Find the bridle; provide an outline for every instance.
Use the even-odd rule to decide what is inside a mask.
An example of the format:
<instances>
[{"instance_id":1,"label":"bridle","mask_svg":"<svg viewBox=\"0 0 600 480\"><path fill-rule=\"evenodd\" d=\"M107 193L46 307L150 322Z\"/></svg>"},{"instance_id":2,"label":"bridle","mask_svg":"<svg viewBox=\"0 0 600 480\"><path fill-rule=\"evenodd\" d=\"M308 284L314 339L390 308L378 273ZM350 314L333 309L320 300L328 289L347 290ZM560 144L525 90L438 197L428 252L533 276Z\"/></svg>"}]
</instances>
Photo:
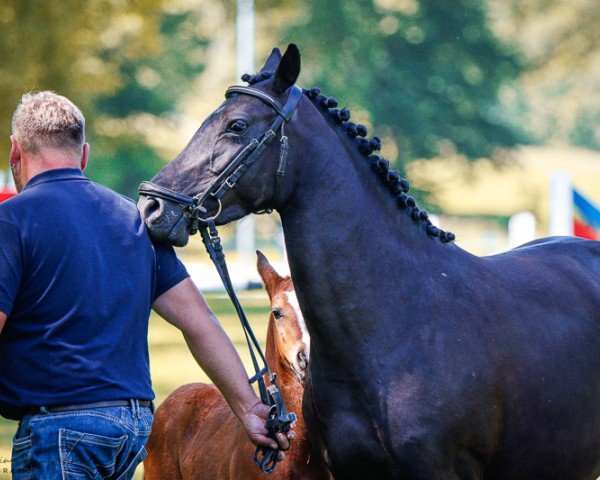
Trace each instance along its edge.
<instances>
[{"instance_id":1,"label":"bridle","mask_svg":"<svg viewBox=\"0 0 600 480\"><path fill-rule=\"evenodd\" d=\"M272 108L278 113L277 117L270 127L258 137L251 140L249 144L245 146L217 177L204 192L191 196L186 195L147 181L142 182L138 190L140 195L150 197L156 197L179 204L183 207L183 211L190 219L190 233L194 234L198 230L199 222L207 222L211 217L214 221L221 213L222 207L221 199L227 192L233 188L241 177L257 159L262 153L267 145L280 133L280 158L276 176L273 198L273 202L277 202L285 172L289 147L288 140L284 130L285 123L290 121L297 108L303 92L297 85L293 85L286 101L283 106L274 98L268 94L255 88L243 86L232 86L227 89L225 97L228 98L236 94L247 95L258 99ZM218 203L217 211L212 216L205 216L209 211L204 205L209 198Z\"/></svg>"},{"instance_id":2,"label":"bridle","mask_svg":"<svg viewBox=\"0 0 600 480\"><path fill-rule=\"evenodd\" d=\"M301 88L294 84L284 105L266 93L255 88L242 86L232 86L226 92L226 99L235 94L248 95L258 99L270 106L278 113L277 117L268 129L243 148L203 193L192 196L185 195L151 182L142 182L139 188L139 194L148 197L156 197L179 204L183 207L182 214L177 223L181 222L185 213L190 219L191 224L188 229L191 235L199 230L206 249L218 272L240 320L248 346L255 373L248 381L251 383L257 382L262 402L269 407L268 419L265 426L274 440L279 432L287 433L296 418L295 414L286 410L282 396L277 386L276 374L270 371L263 352L253 332L235 292L228 272L221 241L216 228L215 221L222 209L221 199L237 182L261 154L266 146L280 133L280 156L272 202L276 205L286 167L289 148L288 139L284 131L284 125L292 119L303 93ZM264 473L272 473L278 461L278 451L269 447L257 447L254 457L254 461ZM203 216L209 212L203 204L210 198L218 202L217 211L212 215ZM264 379L264 375L268 375L271 385L267 386ZM260 367L257 356L259 357L264 367Z\"/></svg>"}]
</instances>

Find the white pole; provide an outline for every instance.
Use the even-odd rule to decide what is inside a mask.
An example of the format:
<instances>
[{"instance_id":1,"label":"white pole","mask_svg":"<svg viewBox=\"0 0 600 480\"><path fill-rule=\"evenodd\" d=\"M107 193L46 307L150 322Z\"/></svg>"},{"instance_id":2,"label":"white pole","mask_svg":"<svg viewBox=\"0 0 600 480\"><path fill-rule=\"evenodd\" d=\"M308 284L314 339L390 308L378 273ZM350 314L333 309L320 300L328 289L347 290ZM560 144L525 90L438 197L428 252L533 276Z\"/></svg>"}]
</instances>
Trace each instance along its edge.
<instances>
[{"instance_id":1,"label":"white pole","mask_svg":"<svg viewBox=\"0 0 600 480\"><path fill-rule=\"evenodd\" d=\"M236 46L237 60L237 83L244 73L254 73L255 65L254 51L255 39L255 25L254 4L253 0L237 0L237 20L236 24L237 28ZM236 248L240 264L251 268L255 263L255 219L253 215L250 215L237 223L236 232ZM249 269L244 282L248 282L252 277L251 272L253 271ZM245 267L242 271L246 272Z\"/></svg>"},{"instance_id":2,"label":"white pole","mask_svg":"<svg viewBox=\"0 0 600 480\"><path fill-rule=\"evenodd\" d=\"M562 171L552 173L550 181L550 211L549 220L550 218L549 232L551 236L569 236L573 235L573 196L571 180L569 173Z\"/></svg>"},{"instance_id":3,"label":"white pole","mask_svg":"<svg viewBox=\"0 0 600 480\"><path fill-rule=\"evenodd\" d=\"M536 220L534 214L526 211L524 212L519 212L511 217L508 224L508 236L509 248L513 248L531 241L535 239L536 229Z\"/></svg>"},{"instance_id":4,"label":"white pole","mask_svg":"<svg viewBox=\"0 0 600 480\"><path fill-rule=\"evenodd\" d=\"M237 64L237 82L244 73L254 73L255 63L254 53L255 35L255 25L254 4L253 0L237 0L237 33L236 42Z\"/></svg>"}]
</instances>

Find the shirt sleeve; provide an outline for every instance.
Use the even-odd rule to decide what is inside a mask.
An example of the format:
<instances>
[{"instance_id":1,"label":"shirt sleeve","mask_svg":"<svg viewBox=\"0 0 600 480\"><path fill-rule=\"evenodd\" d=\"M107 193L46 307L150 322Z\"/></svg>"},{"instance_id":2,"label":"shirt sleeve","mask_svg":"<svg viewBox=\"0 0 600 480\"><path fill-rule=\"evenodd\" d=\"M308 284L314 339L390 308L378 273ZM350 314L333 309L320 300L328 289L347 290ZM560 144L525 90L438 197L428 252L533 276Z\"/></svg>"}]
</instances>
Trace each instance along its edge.
<instances>
[{"instance_id":1,"label":"shirt sleeve","mask_svg":"<svg viewBox=\"0 0 600 480\"><path fill-rule=\"evenodd\" d=\"M157 244L155 246L157 270L156 282L154 300L189 276L188 272L182 263L177 257L173 247L169 245Z\"/></svg>"},{"instance_id":2,"label":"shirt sleeve","mask_svg":"<svg viewBox=\"0 0 600 480\"><path fill-rule=\"evenodd\" d=\"M11 224L0 220L0 311L9 316L12 310L17 294L19 290L22 276L22 259L21 244L17 228Z\"/></svg>"}]
</instances>

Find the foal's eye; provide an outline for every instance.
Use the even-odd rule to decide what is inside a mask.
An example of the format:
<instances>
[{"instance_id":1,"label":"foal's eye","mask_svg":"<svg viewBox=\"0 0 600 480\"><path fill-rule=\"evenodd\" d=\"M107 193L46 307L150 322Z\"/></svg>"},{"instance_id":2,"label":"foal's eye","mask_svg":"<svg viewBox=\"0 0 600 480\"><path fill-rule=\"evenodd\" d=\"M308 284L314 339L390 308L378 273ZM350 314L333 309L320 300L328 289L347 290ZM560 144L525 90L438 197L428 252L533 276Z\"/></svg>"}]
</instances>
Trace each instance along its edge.
<instances>
[{"instance_id":1,"label":"foal's eye","mask_svg":"<svg viewBox=\"0 0 600 480\"><path fill-rule=\"evenodd\" d=\"M239 133L244 132L248 127L248 123L245 121L240 119L236 119L236 120L231 121L228 126L228 130L232 132Z\"/></svg>"},{"instance_id":2,"label":"foal's eye","mask_svg":"<svg viewBox=\"0 0 600 480\"><path fill-rule=\"evenodd\" d=\"M273 309L273 311L272 312L275 319L281 319L283 317L283 313L278 309Z\"/></svg>"}]
</instances>

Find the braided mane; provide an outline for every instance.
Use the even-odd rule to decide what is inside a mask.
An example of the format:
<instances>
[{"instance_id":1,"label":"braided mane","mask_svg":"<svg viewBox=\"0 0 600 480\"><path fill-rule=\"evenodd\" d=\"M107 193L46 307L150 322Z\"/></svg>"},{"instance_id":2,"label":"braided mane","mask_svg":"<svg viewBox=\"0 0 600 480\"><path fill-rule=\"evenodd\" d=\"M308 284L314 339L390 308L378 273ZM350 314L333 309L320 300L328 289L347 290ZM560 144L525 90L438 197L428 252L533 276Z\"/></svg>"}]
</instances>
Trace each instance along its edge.
<instances>
[{"instance_id":1,"label":"braided mane","mask_svg":"<svg viewBox=\"0 0 600 480\"><path fill-rule=\"evenodd\" d=\"M417 224L424 223L427 236L436 237L443 243L450 243L456 238L453 233L447 232L432 224L427 212L418 208L414 197L408 195L409 189L409 183L407 179L401 177L398 171L390 169L390 161L372 152L381 150L381 142L378 136L367 139L367 128L363 125L350 122L350 110L345 107L341 109L337 108L339 103L335 98L323 96L317 87L309 89L303 89L303 93L311 100L314 105L343 129L348 137L353 140L359 152L365 157L371 168L375 172L395 198L399 207L407 212L411 219ZM251 85L267 80L272 76L272 72L262 72L254 75L244 74L241 79Z\"/></svg>"}]
</instances>

